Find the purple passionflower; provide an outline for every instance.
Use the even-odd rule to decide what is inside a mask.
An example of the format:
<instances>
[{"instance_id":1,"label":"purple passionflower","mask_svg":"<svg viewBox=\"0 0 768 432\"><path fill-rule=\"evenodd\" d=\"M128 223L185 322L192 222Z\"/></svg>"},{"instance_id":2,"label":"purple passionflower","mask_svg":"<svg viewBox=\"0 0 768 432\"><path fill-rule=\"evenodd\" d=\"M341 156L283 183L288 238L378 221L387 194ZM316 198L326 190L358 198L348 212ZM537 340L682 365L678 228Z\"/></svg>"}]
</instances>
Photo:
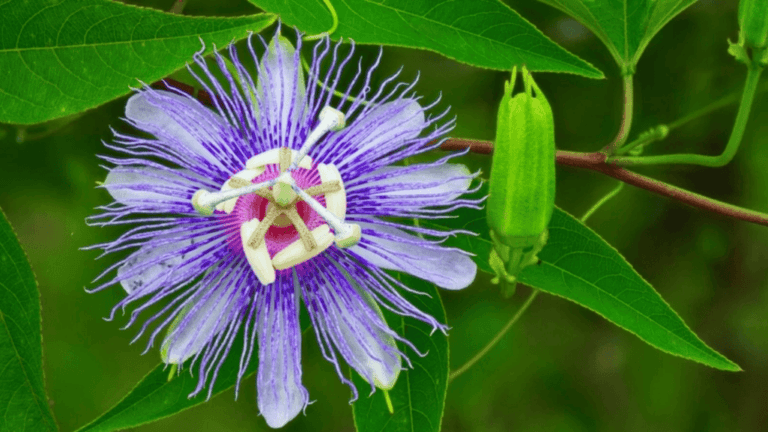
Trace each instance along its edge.
<instances>
[{"instance_id":1,"label":"purple passionflower","mask_svg":"<svg viewBox=\"0 0 768 432\"><path fill-rule=\"evenodd\" d=\"M251 78L230 44L230 68L218 53L215 60L227 82L217 82L199 51L193 58L205 75L197 80L212 96L213 110L183 92L142 88L126 102L126 122L155 138L129 136L115 132L115 144L104 144L125 158L102 157L111 164L104 186L116 201L89 221L96 225L136 224L115 241L93 246L108 253L137 248L98 277L116 269L116 275L93 291L119 283L128 294L111 312L140 299L144 303L132 312L129 327L143 310L156 304L162 308L144 322L137 339L155 322L146 350L165 329L160 353L165 364L197 366L199 382L191 398L207 386L209 398L219 369L241 328L244 336L237 385L245 372L258 338L258 409L272 428L282 427L308 405L308 393L302 384L299 306L303 299L325 358L334 364L341 380L356 390L340 369L339 356L371 384L371 390L392 388L407 357L395 342L416 349L386 325L379 307L420 320L443 332L448 328L404 299L397 291L409 289L383 270L404 271L447 289L463 289L473 281L477 268L466 252L439 245L445 238L462 231L445 232L397 223L389 218L438 218L458 207L478 207L479 200L460 199L475 176L463 165L446 163L454 154L432 163L394 166L400 160L438 147L438 139L452 128L453 120L439 124L445 113L429 119L424 108L410 92L416 82L392 84L397 74L371 92L371 76L382 54L366 75L360 91L349 97L362 72L360 65L343 98L333 97L343 68L351 59L353 48L342 58L338 55L341 43L332 46L327 36L315 46L307 77L302 69L299 50L277 32L259 60L248 38L248 47L258 75Z\"/></svg>"}]
</instances>

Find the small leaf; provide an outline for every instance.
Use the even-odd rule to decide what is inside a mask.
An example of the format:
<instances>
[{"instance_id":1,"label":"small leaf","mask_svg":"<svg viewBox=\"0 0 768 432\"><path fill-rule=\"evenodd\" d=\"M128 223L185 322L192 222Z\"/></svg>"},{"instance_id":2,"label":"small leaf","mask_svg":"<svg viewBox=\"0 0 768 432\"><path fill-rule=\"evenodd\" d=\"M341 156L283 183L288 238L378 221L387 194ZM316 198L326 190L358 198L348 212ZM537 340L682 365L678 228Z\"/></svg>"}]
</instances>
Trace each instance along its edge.
<instances>
[{"instance_id":1,"label":"small leaf","mask_svg":"<svg viewBox=\"0 0 768 432\"><path fill-rule=\"evenodd\" d=\"M120 430L146 424L178 413L202 403L206 402L207 390L204 390L194 398L187 398L198 385L198 376L192 377L188 369L182 370L178 375L168 380L170 368L161 363L142 379L133 390L111 409L92 422L77 430L77 432L103 432ZM235 385L240 361L240 352L238 348L242 346L242 334L235 339L231 350L220 369L211 393L213 397L227 390ZM243 381L255 373L258 367L257 349L256 348L244 376ZM302 330L305 334L310 325L308 317L301 316ZM249 406L256 410L256 402L252 401Z\"/></svg>"},{"instance_id":2,"label":"small leaf","mask_svg":"<svg viewBox=\"0 0 768 432\"><path fill-rule=\"evenodd\" d=\"M23 251L4 213L0 209L0 431L26 432L53 431L59 430L50 411L45 391L43 371L40 302L39 294L34 275Z\"/></svg>"},{"instance_id":3,"label":"small leaf","mask_svg":"<svg viewBox=\"0 0 768 432\"><path fill-rule=\"evenodd\" d=\"M356 43L392 45L431 50L458 61L481 67L508 71L515 65L525 65L532 71L571 73L591 78L604 78L603 74L592 65L567 51L552 41L516 12L497 0L390 0L385 2L368 0L331 1L340 21L331 38L337 39L341 37L353 39ZM260 8L279 14L283 22L311 34L328 31L332 24L331 14L320 1L262 0L248 0Z\"/></svg>"},{"instance_id":4,"label":"small leaf","mask_svg":"<svg viewBox=\"0 0 768 432\"><path fill-rule=\"evenodd\" d=\"M634 73L635 66L647 45L660 29L678 14L693 4L697 0L613 0L609 1L581 0L539 0L568 14L589 28L607 47L617 63L629 73Z\"/></svg>"},{"instance_id":5,"label":"small leaf","mask_svg":"<svg viewBox=\"0 0 768 432\"><path fill-rule=\"evenodd\" d=\"M701 363L714 368L731 371L741 371L738 366L702 342L654 289L632 267L621 254L596 233L569 214L556 207L549 228L549 241L539 254L541 264L528 267L519 274L519 281L527 285L570 300L595 312L617 325L634 334L652 346L664 352ZM487 262L492 247L485 219L479 218L466 225L465 229L474 231L481 236L470 238L471 247L465 249L477 254L475 260L481 270L494 274ZM451 239L446 244L461 247L465 247ZM447 229L434 223L424 225L442 229Z\"/></svg>"},{"instance_id":6,"label":"small leaf","mask_svg":"<svg viewBox=\"0 0 768 432\"><path fill-rule=\"evenodd\" d=\"M386 432L405 431L436 432L440 430L446 394L449 369L448 362L448 341L446 336L438 330L430 336L433 327L420 321L400 316L384 310L384 314L391 328L414 344L423 353L427 353L426 357L420 357L410 349L399 344L399 348L408 355L413 367L402 371L395 385L388 393L392 403L393 413L389 412L383 391L379 389L370 397L370 385L353 370L353 379L360 397L353 405L353 415L357 432ZM418 308L434 317L440 322L446 323L445 312L435 285L404 274L399 276L403 284L415 290L427 293L430 297L400 291L403 296Z\"/></svg>"},{"instance_id":7,"label":"small leaf","mask_svg":"<svg viewBox=\"0 0 768 432\"><path fill-rule=\"evenodd\" d=\"M0 65L3 77L0 81L0 122L27 124L40 122L80 112L129 93L131 86L138 87L141 81L151 83L184 66L201 47L201 37L210 52L213 44L220 47L253 31L258 32L275 21L274 15L264 14L232 18L203 18L182 16L105 0L53 1L33 0L29 1L11 0L0 4Z\"/></svg>"}]
</instances>

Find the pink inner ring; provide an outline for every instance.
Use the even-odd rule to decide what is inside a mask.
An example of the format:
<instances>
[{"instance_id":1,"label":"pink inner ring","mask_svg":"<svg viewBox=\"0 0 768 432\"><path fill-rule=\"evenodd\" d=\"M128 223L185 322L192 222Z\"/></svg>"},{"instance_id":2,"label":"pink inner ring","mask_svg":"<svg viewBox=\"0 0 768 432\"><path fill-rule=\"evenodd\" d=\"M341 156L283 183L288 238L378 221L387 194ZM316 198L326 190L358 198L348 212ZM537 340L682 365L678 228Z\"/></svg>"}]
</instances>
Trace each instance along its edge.
<instances>
[{"instance_id":1,"label":"pink inner ring","mask_svg":"<svg viewBox=\"0 0 768 432\"><path fill-rule=\"evenodd\" d=\"M228 214L217 210L216 214L222 215L221 222L227 226L227 241L232 250L237 253L243 254L243 247L240 235L240 228L242 224L256 218L263 221L269 201L264 198L254 194L247 194L239 197L232 213ZM268 229L265 238L268 252L271 258L292 243L300 238L294 226L291 224L284 227L280 227L273 225ZM300 188L304 189L321 184L321 179L315 163L310 169L298 168L290 173L292 177ZM297 212L310 231L326 222L306 203L300 200L296 205ZM280 175L279 164L270 164L265 166L265 172L253 179L251 183L258 183L274 179ZM321 205L326 206L324 195L313 196Z\"/></svg>"}]
</instances>

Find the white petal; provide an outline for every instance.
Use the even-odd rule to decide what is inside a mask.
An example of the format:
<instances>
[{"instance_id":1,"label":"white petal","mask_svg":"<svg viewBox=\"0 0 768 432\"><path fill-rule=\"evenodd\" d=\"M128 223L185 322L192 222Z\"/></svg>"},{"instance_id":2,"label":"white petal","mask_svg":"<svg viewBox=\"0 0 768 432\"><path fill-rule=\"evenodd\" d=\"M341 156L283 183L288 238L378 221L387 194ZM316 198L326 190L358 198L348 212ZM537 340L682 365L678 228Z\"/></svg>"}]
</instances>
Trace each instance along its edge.
<instances>
[{"instance_id":1,"label":"white petal","mask_svg":"<svg viewBox=\"0 0 768 432\"><path fill-rule=\"evenodd\" d=\"M259 361L257 378L258 408L270 427L279 428L298 415L308 403L308 394L301 382L301 337L298 320L298 307L292 295L275 290L262 311L263 316L259 318Z\"/></svg>"},{"instance_id":2,"label":"white petal","mask_svg":"<svg viewBox=\"0 0 768 432\"><path fill-rule=\"evenodd\" d=\"M188 180L174 176L166 171L144 167L115 167L108 174L103 184L115 200L123 204L137 203L137 201L155 200L170 201L178 201L183 199L181 195L185 189L183 183L190 183ZM161 187L165 193L151 191L146 189L154 187ZM131 172L140 169L142 173Z\"/></svg>"},{"instance_id":3,"label":"white petal","mask_svg":"<svg viewBox=\"0 0 768 432\"><path fill-rule=\"evenodd\" d=\"M405 241L396 241L380 238L373 235L364 233L362 237L374 245L368 249L360 245L355 246L349 249L378 267L406 272L422 279L428 280L443 288L450 289L462 289L471 284L476 275L477 267L470 257L458 251L436 246L425 247L412 243L424 242L420 238L393 227L376 224L357 222L364 229L371 229L397 237Z\"/></svg>"},{"instance_id":4,"label":"white petal","mask_svg":"<svg viewBox=\"0 0 768 432\"><path fill-rule=\"evenodd\" d=\"M145 124L161 129L162 133L177 140L194 153L200 156L215 166L221 166L220 162L202 145L199 139L194 137L191 133L174 120L172 115L159 106L163 102L154 100L150 94L144 92L133 95L126 104L126 117L136 122L140 125ZM173 99L175 103L180 104L191 121L198 120L201 125L207 125L206 118L223 127L226 123L219 115L188 99L172 92L157 90L162 95Z\"/></svg>"},{"instance_id":5,"label":"white petal","mask_svg":"<svg viewBox=\"0 0 768 432\"><path fill-rule=\"evenodd\" d=\"M231 291L237 288L228 280L224 281L223 277L216 280L212 286L206 287L195 294L196 299L191 302L189 307L182 310L168 329L168 333L162 344L161 355L163 362L170 364L179 364L194 356L200 351L219 333L225 328L234 317L233 311L239 300L236 296L230 300ZM202 302L205 294L211 290L213 290L205 301L195 309L198 302ZM182 325L188 314L189 318L182 329L177 326Z\"/></svg>"}]
</instances>

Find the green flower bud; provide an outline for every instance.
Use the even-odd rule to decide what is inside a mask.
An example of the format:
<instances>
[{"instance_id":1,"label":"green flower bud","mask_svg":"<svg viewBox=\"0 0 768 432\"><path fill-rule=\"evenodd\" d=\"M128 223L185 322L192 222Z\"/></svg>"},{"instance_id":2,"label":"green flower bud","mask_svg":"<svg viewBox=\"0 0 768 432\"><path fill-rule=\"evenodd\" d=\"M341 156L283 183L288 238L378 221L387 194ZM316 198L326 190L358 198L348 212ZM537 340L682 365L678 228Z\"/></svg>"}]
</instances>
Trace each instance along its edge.
<instances>
[{"instance_id":1,"label":"green flower bud","mask_svg":"<svg viewBox=\"0 0 768 432\"><path fill-rule=\"evenodd\" d=\"M741 0L739 4L738 18L740 29L740 37L747 46L754 48L765 48L768 44L768 0Z\"/></svg>"},{"instance_id":2,"label":"green flower bud","mask_svg":"<svg viewBox=\"0 0 768 432\"><path fill-rule=\"evenodd\" d=\"M492 282L497 283L502 276L505 281L512 283L523 268L538 262L537 254L543 247L548 237L547 228L553 212L555 191L555 151L553 115L550 105L528 71L523 67L524 92L512 96L516 75L516 67L512 73L512 80L505 83L505 90L498 113L497 130L490 176L490 195L487 206L487 216L493 242L490 263L498 275Z\"/></svg>"},{"instance_id":3,"label":"green flower bud","mask_svg":"<svg viewBox=\"0 0 768 432\"><path fill-rule=\"evenodd\" d=\"M728 52L734 56L737 60L751 67L756 64L759 67L768 65L768 0L741 0L739 4L738 20L740 29L738 43L729 42Z\"/></svg>"}]
</instances>

